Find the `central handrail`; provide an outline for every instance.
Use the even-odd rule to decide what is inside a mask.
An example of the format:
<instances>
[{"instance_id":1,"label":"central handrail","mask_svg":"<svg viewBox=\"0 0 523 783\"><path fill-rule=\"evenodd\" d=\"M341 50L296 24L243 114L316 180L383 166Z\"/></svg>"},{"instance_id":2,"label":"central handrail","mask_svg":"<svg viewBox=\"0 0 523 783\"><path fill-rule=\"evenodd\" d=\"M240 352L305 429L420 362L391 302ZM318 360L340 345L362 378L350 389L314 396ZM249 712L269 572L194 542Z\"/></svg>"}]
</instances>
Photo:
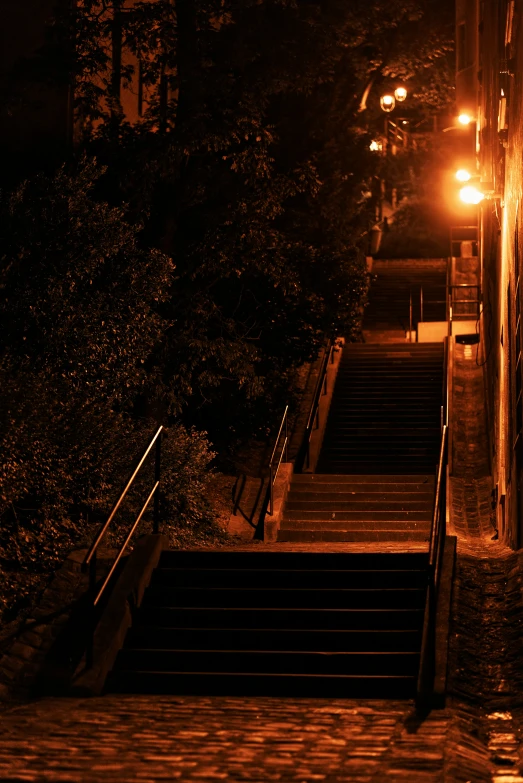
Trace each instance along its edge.
<instances>
[{"instance_id":1,"label":"central handrail","mask_svg":"<svg viewBox=\"0 0 523 783\"><path fill-rule=\"evenodd\" d=\"M288 414L289 406L287 405L284 412L269 463L269 515L273 516L274 504L274 484L284 455L287 462L288 454ZM285 427L285 436L277 464L274 470L274 462L281 436Z\"/></svg>"},{"instance_id":2,"label":"central handrail","mask_svg":"<svg viewBox=\"0 0 523 783\"><path fill-rule=\"evenodd\" d=\"M321 397L327 394L327 379L329 362L334 364L334 357L335 339L331 338L326 344L314 391L304 434L301 456L297 461L297 465L298 469L302 469L304 460L306 469L310 469L310 445L313 432L318 429L320 425L319 416L319 409ZM305 454L302 453L305 448Z\"/></svg>"}]
</instances>

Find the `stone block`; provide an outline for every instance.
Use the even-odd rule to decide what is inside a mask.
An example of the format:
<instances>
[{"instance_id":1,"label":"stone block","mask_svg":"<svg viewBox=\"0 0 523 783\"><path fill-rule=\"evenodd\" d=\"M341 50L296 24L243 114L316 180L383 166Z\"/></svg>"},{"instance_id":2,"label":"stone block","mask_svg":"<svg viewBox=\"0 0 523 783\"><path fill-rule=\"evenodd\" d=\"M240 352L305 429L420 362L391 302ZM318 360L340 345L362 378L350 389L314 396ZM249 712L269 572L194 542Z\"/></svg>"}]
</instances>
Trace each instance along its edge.
<instances>
[{"instance_id":1,"label":"stone block","mask_svg":"<svg viewBox=\"0 0 523 783\"><path fill-rule=\"evenodd\" d=\"M154 569L158 563L162 550L168 546L168 538L163 535L147 535L138 541L113 588L109 599L95 630L93 643L94 665L88 669L84 657L73 676L71 690L72 695L97 695L101 693L107 676L113 665L119 651L123 645L127 631L131 625L133 610L141 605L144 592L150 581Z\"/></svg>"},{"instance_id":2,"label":"stone block","mask_svg":"<svg viewBox=\"0 0 523 783\"><path fill-rule=\"evenodd\" d=\"M264 519L264 542L276 542L282 518L284 506L292 477L294 467L292 463L281 463L274 485L273 494L273 513L269 514L269 507Z\"/></svg>"}]
</instances>

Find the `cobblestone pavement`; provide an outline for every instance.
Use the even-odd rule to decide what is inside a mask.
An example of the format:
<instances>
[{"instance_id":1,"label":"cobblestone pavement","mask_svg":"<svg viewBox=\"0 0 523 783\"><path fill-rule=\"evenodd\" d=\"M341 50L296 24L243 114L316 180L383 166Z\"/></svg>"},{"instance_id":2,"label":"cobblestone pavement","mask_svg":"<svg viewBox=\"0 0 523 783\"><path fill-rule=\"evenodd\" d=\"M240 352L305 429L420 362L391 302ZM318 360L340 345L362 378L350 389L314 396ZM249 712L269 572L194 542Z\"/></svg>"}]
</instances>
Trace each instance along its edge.
<instances>
[{"instance_id":1,"label":"cobblestone pavement","mask_svg":"<svg viewBox=\"0 0 523 783\"><path fill-rule=\"evenodd\" d=\"M410 703L252 698L124 697L109 696L95 699L49 699L11 709L0 716L0 780L99 781L216 780L239 781L388 781L423 783L442 780L446 736L449 729L448 712L438 710L420 725L416 720Z\"/></svg>"}]
</instances>

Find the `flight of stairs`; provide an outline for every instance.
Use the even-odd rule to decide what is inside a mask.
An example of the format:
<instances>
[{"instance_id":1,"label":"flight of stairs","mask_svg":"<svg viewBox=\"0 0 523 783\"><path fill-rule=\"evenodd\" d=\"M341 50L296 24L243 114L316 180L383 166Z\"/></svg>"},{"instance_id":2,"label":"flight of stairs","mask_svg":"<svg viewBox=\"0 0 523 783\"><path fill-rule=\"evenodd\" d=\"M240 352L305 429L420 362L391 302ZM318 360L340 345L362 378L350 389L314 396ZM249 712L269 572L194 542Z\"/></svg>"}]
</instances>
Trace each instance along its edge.
<instances>
[{"instance_id":1,"label":"flight of stairs","mask_svg":"<svg viewBox=\"0 0 523 783\"><path fill-rule=\"evenodd\" d=\"M416 690L427 579L427 553L363 553L201 551L165 551L105 687L107 692L303 696L332 697L412 698Z\"/></svg>"},{"instance_id":2,"label":"flight of stairs","mask_svg":"<svg viewBox=\"0 0 523 783\"><path fill-rule=\"evenodd\" d=\"M415 329L420 319L420 289L423 289L423 321L444 321L446 317L446 259L442 260L408 261L403 260L375 261L373 268L374 279L370 287L369 298L364 317L364 332L381 332L385 335L390 334L391 330L395 332L397 337L406 333L409 327L409 299L412 292L413 314L413 328Z\"/></svg>"},{"instance_id":3,"label":"flight of stairs","mask_svg":"<svg viewBox=\"0 0 523 783\"><path fill-rule=\"evenodd\" d=\"M402 344L349 344L344 347L336 381L325 433L316 472L338 474L406 474L433 474L436 468L440 437L443 371L443 343Z\"/></svg>"},{"instance_id":4,"label":"flight of stairs","mask_svg":"<svg viewBox=\"0 0 523 783\"><path fill-rule=\"evenodd\" d=\"M317 474L298 474L293 477L278 535L278 541L308 542L365 541L427 541L430 533L434 495L434 475L337 475Z\"/></svg>"}]
</instances>

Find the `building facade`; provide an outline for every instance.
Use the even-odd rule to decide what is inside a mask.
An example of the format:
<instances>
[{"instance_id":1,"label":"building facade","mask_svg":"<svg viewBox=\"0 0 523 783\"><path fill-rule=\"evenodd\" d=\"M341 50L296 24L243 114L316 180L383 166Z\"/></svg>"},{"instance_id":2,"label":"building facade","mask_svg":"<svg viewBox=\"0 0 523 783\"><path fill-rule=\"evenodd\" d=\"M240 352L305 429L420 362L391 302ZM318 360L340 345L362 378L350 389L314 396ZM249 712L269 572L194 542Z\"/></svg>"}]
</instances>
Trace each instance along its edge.
<instances>
[{"instance_id":1,"label":"building facade","mask_svg":"<svg viewBox=\"0 0 523 783\"><path fill-rule=\"evenodd\" d=\"M523 196L523 3L519 0L458 0L456 7L456 99L458 112L470 112L473 118L475 154L474 172L486 196L477 207L481 293L482 303L478 329L480 337L476 361L484 366L485 400L488 415L492 482L492 502L500 539L516 549L523 544L523 360L521 253L521 203Z\"/></svg>"}]
</instances>

